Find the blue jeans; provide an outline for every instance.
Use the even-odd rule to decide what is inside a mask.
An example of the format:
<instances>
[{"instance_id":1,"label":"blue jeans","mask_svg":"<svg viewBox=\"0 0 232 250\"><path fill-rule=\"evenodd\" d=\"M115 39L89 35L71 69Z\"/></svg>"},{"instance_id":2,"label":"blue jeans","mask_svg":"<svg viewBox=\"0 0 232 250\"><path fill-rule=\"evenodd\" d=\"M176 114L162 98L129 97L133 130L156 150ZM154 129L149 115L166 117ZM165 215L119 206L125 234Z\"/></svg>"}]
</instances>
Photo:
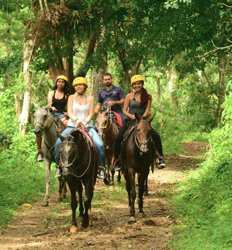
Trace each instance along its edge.
<instances>
[{"instance_id":1,"label":"blue jeans","mask_svg":"<svg viewBox=\"0 0 232 250\"><path fill-rule=\"evenodd\" d=\"M60 150L60 145L62 142L60 138L61 137L58 137L54 146L54 159L57 165L58 163L59 165L59 158L60 160L59 156ZM74 129L75 128L69 126L67 127L61 132L61 136L65 138L66 137L71 134L71 133Z\"/></svg>"},{"instance_id":2,"label":"blue jeans","mask_svg":"<svg viewBox=\"0 0 232 250\"><path fill-rule=\"evenodd\" d=\"M95 144L97 151L99 159L99 165L104 166L105 164L105 154L104 147L102 139L97 132L93 127L87 127L88 132L93 141L94 145Z\"/></svg>"},{"instance_id":3,"label":"blue jeans","mask_svg":"<svg viewBox=\"0 0 232 250\"><path fill-rule=\"evenodd\" d=\"M87 127L88 132L94 143L96 147L99 158L99 160L98 164L102 166L106 165L105 164L105 155L103 142L101 138L93 127ZM58 137L54 146L54 155L55 161L58 165L59 163L59 157L60 145L62 142L60 138ZM74 127L67 126L63 131L62 130L61 136L65 138L66 137L71 134L71 133L74 129Z\"/></svg>"}]
</instances>

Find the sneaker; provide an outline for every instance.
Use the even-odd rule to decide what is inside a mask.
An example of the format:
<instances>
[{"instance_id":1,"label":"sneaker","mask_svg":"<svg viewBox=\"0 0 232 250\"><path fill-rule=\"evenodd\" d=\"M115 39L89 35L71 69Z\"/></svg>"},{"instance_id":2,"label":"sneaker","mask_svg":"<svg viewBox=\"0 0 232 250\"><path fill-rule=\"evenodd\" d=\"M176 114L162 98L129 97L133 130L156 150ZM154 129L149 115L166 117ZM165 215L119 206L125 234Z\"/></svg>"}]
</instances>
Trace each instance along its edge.
<instances>
[{"instance_id":1,"label":"sneaker","mask_svg":"<svg viewBox=\"0 0 232 250\"><path fill-rule=\"evenodd\" d=\"M41 152L38 152L37 157L37 162L40 162L44 160L43 155Z\"/></svg>"},{"instance_id":2,"label":"sneaker","mask_svg":"<svg viewBox=\"0 0 232 250\"><path fill-rule=\"evenodd\" d=\"M104 166L98 166L98 170L97 177L100 179L104 180L105 176L105 170Z\"/></svg>"},{"instance_id":3,"label":"sneaker","mask_svg":"<svg viewBox=\"0 0 232 250\"><path fill-rule=\"evenodd\" d=\"M117 171L121 171L121 167L118 165L114 167L114 170Z\"/></svg>"},{"instance_id":4,"label":"sneaker","mask_svg":"<svg viewBox=\"0 0 232 250\"><path fill-rule=\"evenodd\" d=\"M62 173L60 168L56 168L56 172L55 177L58 178L62 176Z\"/></svg>"},{"instance_id":5,"label":"sneaker","mask_svg":"<svg viewBox=\"0 0 232 250\"><path fill-rule=\"evenodd\" d=\"M158 161L157 169L158 167L158 169L162 169L166 166L165 162L163 158L159 158Z\"/></svg>"}]
</instances>

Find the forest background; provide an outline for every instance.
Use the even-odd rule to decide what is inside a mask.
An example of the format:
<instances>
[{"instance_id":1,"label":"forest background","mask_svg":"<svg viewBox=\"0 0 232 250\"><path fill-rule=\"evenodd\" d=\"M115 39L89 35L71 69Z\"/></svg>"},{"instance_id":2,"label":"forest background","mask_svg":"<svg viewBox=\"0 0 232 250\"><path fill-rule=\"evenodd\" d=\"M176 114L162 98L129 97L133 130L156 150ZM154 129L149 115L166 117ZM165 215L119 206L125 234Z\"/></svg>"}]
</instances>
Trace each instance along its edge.
<instances>
[{"instance_id":1,"label":"forest background","mask_svg":"<svg viewBox=\"0 0 232 250\"><path fill-rule=\"evenodd\" d=\"M181 152L181 142L188 140L201 140L209 142L210 147L206 160L179 189L173 201L177 216L183 221L184 226L177 228L173 247L179 249L232 249L231 228L232 196L231 192L232 178L232 160L231 156L232 142L231 128L232 110L232 66L231 62L232 40L232 0L226 0L142 0L123 1L111 0L85 0L81 1L69 0L0 0L0 173L0 224L5 225L11 218L15 210L20 204L38 199L43 192L43 170L35 161L35 141L33 131L33 113L37 107L46 105L48 92L52 87L57 74L66 74L71 82L74 77L80 75L86 76L90 84L88 91L95 96L102 87L101 83L102 75L106 71L112 73L115 84L120 86L127 92L130 87L130 76L136 73L144 74L146 78L145 86L152 95L154 118L153 125L162 135L166 155Z\"/></svg>"}]
</instances>

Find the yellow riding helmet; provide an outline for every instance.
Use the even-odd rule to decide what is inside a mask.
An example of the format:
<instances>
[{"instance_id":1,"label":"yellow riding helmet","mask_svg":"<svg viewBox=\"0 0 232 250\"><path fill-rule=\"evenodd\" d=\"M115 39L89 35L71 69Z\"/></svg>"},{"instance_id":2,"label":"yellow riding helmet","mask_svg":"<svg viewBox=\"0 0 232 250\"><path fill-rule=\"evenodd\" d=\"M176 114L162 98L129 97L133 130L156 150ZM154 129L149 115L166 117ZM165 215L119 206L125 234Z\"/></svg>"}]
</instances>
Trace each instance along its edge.
<instances>
[{"instance_id":1,"label":"yellow riding helmet","mask_svg":"<svg viewBox=\"0 0 232 250\"><path fill-rule=\"evenodd\" d=\"M87 88L88 86L87 81L85 77L76 77L73 81L73 86L78 85L82 85L82 84L86 86Z\"/></svg>"},{"instance_id":2,"label":"yellow riding helmet","mask_svg":"<svg viewBox=\"0 0 232 250\"><path fill-rule=\"evenodd\" d=\"M68 78L64 75L59 75L58 77L57 75L56 81L60 79L65 81L68 82Z\"/></svg>"},{"instance_id":3,"label":"yellow riding helmet","mask_svg":"<svg viewBox=\"0 0 232 250\"><path fill-rule=\"evenodd\" d=\"M131 77L131 84L132 86L135 82L140 81L144 81L145 79L145 77L141 75L135 75Z\"/></svg>"}]
</instances>

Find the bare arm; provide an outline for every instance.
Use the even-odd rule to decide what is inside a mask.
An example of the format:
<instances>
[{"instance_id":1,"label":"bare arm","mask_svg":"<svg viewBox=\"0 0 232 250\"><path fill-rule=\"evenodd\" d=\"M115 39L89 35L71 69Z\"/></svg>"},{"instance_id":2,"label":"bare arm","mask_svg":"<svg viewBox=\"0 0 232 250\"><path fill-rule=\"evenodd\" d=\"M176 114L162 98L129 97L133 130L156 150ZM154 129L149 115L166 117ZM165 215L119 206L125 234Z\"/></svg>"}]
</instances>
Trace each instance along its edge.
<instances>
[{"instance_id":1,"label":"bare arm","mask_svg":"<svg viewBox=\"0 0 232 250\"><path fill-rule=\"evenodd\" d=\"M48 103L48 107L51 108L52 106L52 100L54 93L54 91L49 91L48 94L47 99Z\"/></svg>"},{"instance_id":2,"label":"bare arm","mask_svg":"<svg viewBox=\"0 0 232 250\"><path fill-rule=\"evenodd\" d=\"M96 103L98 104L96 105L94 113L97 114L99 113L101 108L101 104L100 103Z\"/></svg>"},{"instance_id":3,"label":"bare arm","mask_svg":"<svg viewBox=\"0 0 232 250\"><path fill-rule=\"evenodd\" d=\"M73 106L73 95L71 95L70 97L69 95L67 106L67 111L69 118L73 121L77 121L77 117L75 116L74 116L72 108Z\"/></svg>"},{"instance_id":4,"label":"bare arm","mask_svg":"<svg viewBox=\"0 0 232 250\"><path fill-rule=\"evenodd\" d=\"M86 120L86 123L88 123L92 118L95 112L94 111L94 101L93 96L90 96L88 99L88 100L90 107L88 116Z\"/></svg>"},{"instance_id":5,"label":"bare arm","mask_svg":"<svg viewBox=\"0 0 232 250\"><path fill-rule=\"evenodd\" d=\"M131 114L128 112L129 108L130 96L131 98L130 94L128 94L125 99L123 108L123 112L127 117L131 119L135 119L135 116Z\"/></svg>"}]
</instances>

